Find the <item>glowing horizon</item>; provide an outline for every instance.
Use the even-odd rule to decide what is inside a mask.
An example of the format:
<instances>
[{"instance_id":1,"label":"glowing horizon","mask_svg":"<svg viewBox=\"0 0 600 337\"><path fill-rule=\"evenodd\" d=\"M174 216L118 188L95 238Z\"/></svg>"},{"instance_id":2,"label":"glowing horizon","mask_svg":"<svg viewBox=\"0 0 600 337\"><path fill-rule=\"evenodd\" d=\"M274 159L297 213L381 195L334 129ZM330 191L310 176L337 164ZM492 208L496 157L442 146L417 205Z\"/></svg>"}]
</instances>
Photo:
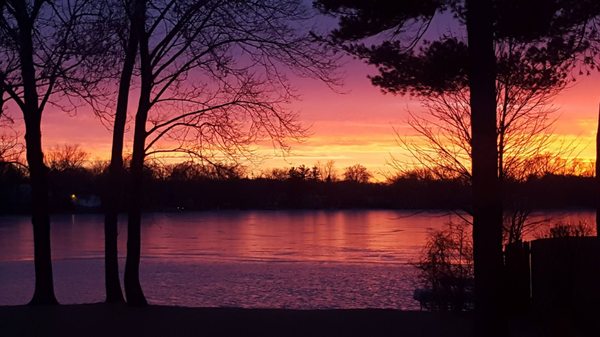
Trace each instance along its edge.
<instances>
[{"instance_id":1,"label":"glowing horizon","mask_svg":"<svg viewBox=\"0 0 600 337\"><path fill-rule=\"evenodd\" d=\"M247 163L251 172L274 168L282 168L301 165L311 166L317 162L335 161L337 169L341 172L344 167L359 163L367 167L375 176L377 180L383 180L385 172L390 172L391 168L387 163L394 157L407 158L407 153L398 145L394 128L402 136L415 136L414 132L406 123L409 111L417 112L421 109L418 97L386 95L370 84L367 75L375 72L373 68L354 60L348 62L344 68L348 75L344 79L344 85L336 92L317 80L299 79L293 82L301 99L289 105L290 109L298 112L301 123L309 128L309 136L302 142L290 142L291 152L286 154L265 144L255 146L256 150L262 159L256 164ZM600 73L581 78L571 86L559 94L554 101L557 119L554 125L554 135L565 144L577 144L576 156L585 161L592 161L595 157L595 138L598 108L598 99L593 89L600 85ZM64 144L77 144L90 155L90 160L109 160L111 144L111 132L105 128L97 117L83 108L76 116L69 116L67 112L47 110L42 119L43 144L46 150ZM131 150L131 128L127 128L125 153ZM13 117L20 118L15 110Z\"/></svg>"}]
</instances>

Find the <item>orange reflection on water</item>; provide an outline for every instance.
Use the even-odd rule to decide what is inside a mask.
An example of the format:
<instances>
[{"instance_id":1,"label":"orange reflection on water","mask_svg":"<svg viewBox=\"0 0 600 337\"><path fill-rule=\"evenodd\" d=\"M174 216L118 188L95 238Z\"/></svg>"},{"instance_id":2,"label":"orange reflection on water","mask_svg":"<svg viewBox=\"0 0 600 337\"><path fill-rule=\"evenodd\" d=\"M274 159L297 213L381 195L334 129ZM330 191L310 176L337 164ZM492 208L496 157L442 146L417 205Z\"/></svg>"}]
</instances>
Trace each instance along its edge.
<instances>
[{"instance_id":1,"label":"orange reflection on water","mask_svg":"<svg viewBox=\"0 0 600 337\"><path fill-rule=\"evenodd\" d=\"M403 263L412 262L419 253L429 230L433 228L440 228L450 217L441 213L429 213L413 215L409 212L389 211L250 211L246 212L218 212L163 214L146 215L142 234L143 240L143 255L147 257L195 259L208 260L347 262L364 263Z\"/></svg>"},{"instance_id":2,"label":"orange reflection on water","mask_svg":"<svg viewBox=\"0 0 600 337\"><path fill-rule=\"evenodd\" d=\"M442 212L422 212L379 210L355 210L351 211L220 211L173 213L153 213L144 215L142 229L142 254L143 258L175 259L179 262L210 261L273 261L304 262L372 263L408 263L417 261L430 230L441 228L451 220L459 221L458 217ZM55 260L79 258L103 259L103 216L99 214L53 215L51 224L52 253ZM30 219L25 216L0 216L0 261L12 261L33 260L33 240ZM537 212L532 215L531 222L540 220L548 226L556 223L577 224L580 220L592 225L594 220L593 212L587 211L571 212ZM119 227L119 255L125 257L126 223L123 218ZM545 228L527 233L525 240L535 239Z\"/></svg>"}]
</instances>

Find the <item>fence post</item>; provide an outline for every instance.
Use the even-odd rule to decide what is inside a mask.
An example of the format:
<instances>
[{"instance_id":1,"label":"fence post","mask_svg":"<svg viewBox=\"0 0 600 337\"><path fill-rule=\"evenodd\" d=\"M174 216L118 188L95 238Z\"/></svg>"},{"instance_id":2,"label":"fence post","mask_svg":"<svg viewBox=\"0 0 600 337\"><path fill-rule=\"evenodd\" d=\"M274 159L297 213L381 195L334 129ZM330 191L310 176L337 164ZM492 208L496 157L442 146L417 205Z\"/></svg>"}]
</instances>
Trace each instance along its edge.
<instances>
[{"instance_id":1,"label":"fence post","mask_svg":"<svg viewBox=\"0 0 600 337\"><path fill-rule=\"evenodd\" d=\"M528 311L531 301L531 291L530 260L530 246L528 242L517 242L509 244L505 248L505 271L506 293L506 305L510 312L515 313L522 313Z\"/></svg>"}]
</instances>

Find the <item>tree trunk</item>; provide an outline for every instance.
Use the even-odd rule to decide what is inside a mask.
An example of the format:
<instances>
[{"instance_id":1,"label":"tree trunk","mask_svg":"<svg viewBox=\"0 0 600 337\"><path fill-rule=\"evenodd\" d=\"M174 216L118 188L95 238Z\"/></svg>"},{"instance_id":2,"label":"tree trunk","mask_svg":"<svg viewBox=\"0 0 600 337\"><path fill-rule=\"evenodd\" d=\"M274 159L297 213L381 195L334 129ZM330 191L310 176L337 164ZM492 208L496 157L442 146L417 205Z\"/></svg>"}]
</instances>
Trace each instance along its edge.
<instances>
[{"instance_id":1,"label":"tree trunk","mask_svg":"<svg viewBox=\"0 0 600 337\"><path fill-rule=\"evenodd\" d=\"M21 108L23 113L26 133L25 137L28 167L29 166L32 201L31 207L34 242L35 288L30 304L57 304L53 284L53 278L51 256L50 231L50 223L48 203L48 169L44 163L41 136L41 111L39 107L35 69L33 58L33 41L32 37L33 19L29 18L27 10L23 2L16 2L15 9L19 33L19 54L23 84L23 104Z\"/></svg>"},{"instance_id":2,"label":"tree trunk","mask_svg":"<svg viewBox=\"0 0 600 337\"><path fill-rule=\"evenodd\" d=\"M595 170L596 192L597 195L596 200L596 235L600 238L600 166L599 162L600 156L600 104L599 106L598 119L598 123L596 139L596 153Z\"/></svg>"},{"instance_id":3,"label":"tree trunk","mask_svg":"<svg viewBox=\"0 0 600 337\"><path fill-rule=\"evenodd\" d=\"M145 0L136 0L136 13L140 13L140 20L135 23L138 37L140 56L141 82L140 95L135 119L133 151L131 166L131 175L130 198L128 214L128 229L127 252L125 271L125 290L128 304L134 306L143 306L147 304L139 279L139 270L141 251L141 203L143 184L143 171L145 155L146 125L147 117L150 106L150 101L152 77L149 55L148 39L145 29L145 19L146 5Z\"/></svg>"},{"instance_id":4,"label":"tree trunk","mask_svg":"<svg viewBox=\"0 0 600 337\"><path fill-rule=\"evenodd\" d=\"M143 144L145 136L145 132L140 134L137 121L141 118L136 118L136 128L134 138L134 149L131 167L131 183L130 200L128 214L128 225L127 254L124 279L125 289L128 304L134 306L143 306L147 304L139 279L139 270L141 251L141 208L142 188L144 157L142 152L141 156L138 149L140 141Z\"/></svg>"},{"instance_id":5,"label":"tree trunk","mask_svg":"<svg viewBox=\"0 0 600 337\"><path fill-rule=\"evenodd\" d=\"M143 306L147 304L139 279L139 269L141 253L141 204L143 184L144 150L145 136L145 122L148 110L142 111L141 104L136 115L134 138L134 146L130 172L131 179L130 186L130 197L128 213L128 226L127 253L124 282L126 295L128 304L134 306Z\"/></svg>"},{"instance_id":6,"label":"tree trunk","mask_svg":"<svg viewBox=\"0 0 600 337\"><path fill-rule=\"evenodd\" d=\"M107 205L106 207L104 223L105 245L105 275L106 303L123 303L124 299L121 288L119 275L118 256L118 213L115 206L111 205ZM107 198L111 198L116 197L112 191L107 193ZM112 186L115 177L109 177L109 184ZM109 203L116 203L114 200ZM113 175L110 171L108 175Z\"/></svg>"},{"instance_id":7,"label":"tree trunk","mask_svg":"<svg viewBox=\"0 0 600 337\"><path fill-rule=\"evenodd\" d=\"M106 193L103 202L105 206L104 232L105 234L105 277L106 299L106 303L120 303L124 302L119 276L118 255L118 206L120 183L122 180L122 162L119 164L113 155L109 169L109 179ZM115 146L113 142L113 153L114 155Z\"/></svg>"},{"instance_id":8,"label":"tree trunk","mask_svg":"<svg viewBox=\"0 0 600 337\"><path fill-rule=\"evenodd\" d=\"M104 199L105 209L105 271L106 303L124 303L119 277L118 256L118 213L121 196L120 192L124 176L123 160L122 156L130 86L138 45L135 19L140 15L134 11L133 18L130 27L130 32L120 79L114 125L111 158L108 175L108 184Z\"/></svg>"},{"instance_id":9,"label":"tree trunk","mask_svg":"<svg viewBox=\"0 0 600 337\"><path fill-rule=\"evenodd\" d=\"M58 303L55 296L53 284L53 278L51 256L50 231L50 222L48 206L48 170L43 161L43 155L41 143L41 133L39 120L38 116L30 116L37 114L34 112L27 115L25 120L26 130L26 137L27 159L29 167L32 196L32 219L34 242L35 289L30 304L35 305L46 305Z\"/></svg>"},{"instance_id":10,"label":"tree trunk","mask_svg":"<svg viewBox=\"0 0 600 337\"><path fill-rule=\"evenodd\" d=\"M476 311L475 336L501 336L506 334L506 326L504 322L504 311L502 307L502 271L503 267L502 250L502 205L498 172L498 157L496 127L495 56L494 52L492 18L492 0L467 0L467 25L470 68L469 78L472 119L472 171L473 215L473 234L475 281L475 307Z\"/></svg>"},{"instance_id":11,"label":"tree trunk","mask_svg":"<svg viewBox=\"0 0 600 337\"><path fill-rule=\"evenodd\" d=\"M144 151L145 139L146 135L145 128L145 123L147 115L147 111L142 108L141 103L136 115L134 138L134 147L130 173L131 177L130 196L128 215L128 228L127 253L124 282L126 295L128 304L134 306L143 306L147 304L139 279L139 270L141 251L141 204L143 184Z\"/></svg>"}]
</instances>

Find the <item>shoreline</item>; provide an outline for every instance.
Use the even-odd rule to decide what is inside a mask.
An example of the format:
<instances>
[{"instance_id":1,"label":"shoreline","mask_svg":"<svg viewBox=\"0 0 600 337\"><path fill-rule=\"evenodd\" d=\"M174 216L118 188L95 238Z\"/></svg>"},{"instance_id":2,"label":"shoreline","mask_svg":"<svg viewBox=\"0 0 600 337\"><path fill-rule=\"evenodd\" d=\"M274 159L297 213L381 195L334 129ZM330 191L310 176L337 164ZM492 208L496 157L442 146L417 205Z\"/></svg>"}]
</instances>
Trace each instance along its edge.
<instances>
[{"instance_id":1,"label":"shoreline","mask_svg":"<svg viewBox=\"0 0 600 337\"><path fill-rule=\"evenodd\" d=\"M98 336L125 337L135 336L154 337L175 337L200 336L221 337L228 336L293 337L358 336L376 337L383 336L424 337L473 337L473 312L449 312L405 311L390 309L335 309L313 310L278 309L260 309L229 307L194 307L151 305L144 307L130 307L124 304L91 303L87 304L45 306L0 306L0 337L30 337L51 336L72 337L79 336L94 337ZM559 311L549 311L524 313L518 316L511 316L508 321L508 337L538 337L597 336L600 326L597 320L598 310L587 311L581 316L570 315Z\"/></svg>"},{"instance_id":2,"label":"shoreline","mask_svg":"<svg viewBox=\"0 0 600 337\"><path fill-rule=\"evenodd\" d=\"M421 311L403 311L388 309L339 309L317 310L215 308L182 307L151 305L147 307L137 308L119 305L96 303L90 304L48 306L0 306L0 336L116 336L222 336L367 336L446 337L456 336L469 337L472 333L470 313L437 313Z\"/></svg>"},{"instance_id":3,"label":"shoreline","mask_svg":"<svg viewBox=\"0 0 600 337\"><path fill-rule=\"evenodd\" d=\"M283 337L360 336L372 337L387 336L418 337L473 337L473 312L449 312L403 311L391 309L338 309L316 310L268 309L250 309L231 307L214 308L150 305L146 307L130 307L124 304L91 303L87 304L47 306L0 306L0 337L37 337L46 336L77 337L81 336L92 337L100 336L123 337L137 336L152 337L171 337L206 336L214 337L237 336ZM508 321L508 337L538 337L597 336L600 326L596 319L598 311L584 313L584 317L575 317L558 312L530 313L511 317Z\"/></svg>"}]
</instances>

